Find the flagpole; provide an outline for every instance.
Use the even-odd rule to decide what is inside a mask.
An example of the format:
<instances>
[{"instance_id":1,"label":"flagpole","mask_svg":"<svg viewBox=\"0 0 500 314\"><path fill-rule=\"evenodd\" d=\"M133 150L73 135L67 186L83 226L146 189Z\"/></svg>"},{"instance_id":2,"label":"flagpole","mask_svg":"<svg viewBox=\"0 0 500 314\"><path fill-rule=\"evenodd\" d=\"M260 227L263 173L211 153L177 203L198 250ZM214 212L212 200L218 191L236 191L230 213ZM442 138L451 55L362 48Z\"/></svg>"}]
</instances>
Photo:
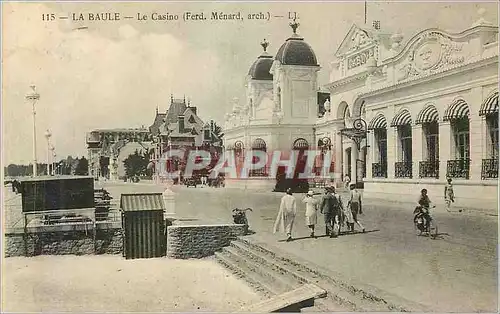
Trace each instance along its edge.
<instances>
[{"instance_id":1,"label":"flagpole","mask_svg":"<svg viewBox=\"0 0 500 314\"><path fill-rule=\"evenodd\" d=\"M364 23L366 26L367 22L367 0L365 0L364 3Z\"/></svg>"}]
</instances>

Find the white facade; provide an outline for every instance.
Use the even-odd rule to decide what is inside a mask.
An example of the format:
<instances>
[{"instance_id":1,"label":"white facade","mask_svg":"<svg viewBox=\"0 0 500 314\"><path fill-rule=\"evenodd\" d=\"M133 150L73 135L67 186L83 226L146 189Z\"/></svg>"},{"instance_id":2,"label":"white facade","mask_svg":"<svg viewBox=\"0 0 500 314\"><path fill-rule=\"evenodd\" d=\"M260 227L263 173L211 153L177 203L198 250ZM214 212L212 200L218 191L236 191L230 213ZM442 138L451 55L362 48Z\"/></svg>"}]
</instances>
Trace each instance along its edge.
<instances>
[{"instance_id":1,"label":"white facade","mask_svg":"<svg viewBox=\"0 0 500 314\"><path fill-rule=\"evenodd\" d=\"M498 28L482 19L461 33L454 34L438 29L426 29L405 40L401 34L387 34L353 25L335 54L336 60L331 63L330 82L325 86L331 94L326 113L319 109L316 102L317 88L316 76L319 68L290 66L284 67L275 61L271 69L274 81L256 82L249 79L246 107L253 98L252 110L235 108L227 118L225 142L226 148L239 140L248 148L256 137L262 138L273 149L289 149L296 138L304 138L315 147L321 144L318 140L327 138L332 145L329 152L333 154L335 182L339 185L345 175L349 174L352 182L363 182L365 197L415 201L422 188L428 188L430 197L437 203L444 203L444 185L448 177L453 178L458 206L496 209L498 196L497 184L498 172ZM358 118L362 118L368 130L366 138L357 143L340 132L357 127ZM311 105L297 107L297 98Z\"/></svg>"},{"instance_id":2,"label":"white facade","mask_svg":"<svg viewBox=\"0 0 500 314\"><path fill-rule=\"evenodd\" d=\"M327 120L341 119L347 115L360 116L367 122L369 131L360 151L354 145L336 146L337 158L343 158L345 171L346 151L351 148L351 160L361 159L366 145L366 172L363 179L365 197L399 200L416 200L421 188L428 188L430 197L437 203L444 203L444 185L448 176L453 179L458 205L466 207L496 208L498 196L497 186L498 168L498 28L481 20L470 28L456 35L439 29L426 29L411 37L404 46L399 45L403 38L400 34L390 35L369 31L353 26L337 53L338 60L334 65L329 85L333 109ZM480 114L483 109L493 114ZM360 180L359 175L352 178Z\"/></svg>"}]
</instances>

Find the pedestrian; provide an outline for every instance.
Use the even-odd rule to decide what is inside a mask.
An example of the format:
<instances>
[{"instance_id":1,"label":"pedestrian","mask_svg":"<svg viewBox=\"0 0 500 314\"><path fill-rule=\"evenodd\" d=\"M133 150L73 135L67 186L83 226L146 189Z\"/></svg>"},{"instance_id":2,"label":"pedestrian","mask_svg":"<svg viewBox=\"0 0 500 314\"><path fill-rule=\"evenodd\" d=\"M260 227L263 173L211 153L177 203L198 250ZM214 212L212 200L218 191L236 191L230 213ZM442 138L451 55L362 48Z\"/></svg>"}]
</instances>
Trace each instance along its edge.
<instances>
[{"instance_id":1,"label":"pedestrian","mask_svg":"<svg viewBox=\"0 0 500 314\"><path fill-rule=\"evenodd\" d=\"M326 187L326 193L323 198L320 208L321 208L321 212L324 216L326 229L326 235L332 238L336 238L338 235L340 227L339 224L339 218L340 210L339 198L334 195L335 191L335 187Z\"/></svg>"},{"instance_id":2,"label":"pedestrian","mask_svg":"<svg viewBox=\"0 0 500 314\"><path fill-rule=\"evenodd\" d=\"M292 230L294 221L296 214L296 200L292 195L292 191L289 187L286 191L286 195L282 197L279 210L274 226L273 232L275 233L279 231L282 233L286 233L287 237L287 242L292 241Z\"/></svg>"},{"instance_id":3,"label":"pedestrian","mask_svg":"<svg viewBox=\"0 0 500 314\"><path fill-rule=\"evenodd\" d=\"M451 203L454 202L454 192L451 178L448 178L447 180L447 184L445 185L444 194L445 201L446 207L446 209L449 213L451 210Z\"/></svg>"},{"instance_id":4,"label":"pedestrian","mask_svg":"<svg viewBox=\"0 0 500 314\"><path fill-rule=\"evenodd\" d=\"M308 191L308 192L302 202L306 204L306 209L305 213L306 219L306 225L310 228L311 232L310 236L315 239L315 226L317 223L317 216L318 200L315 199L313 191Z\"/></svg>"},{"instance_id":5,"label":"pedestrian","mask_svg":"<svg viewBox=\"0 0 500 314\"><path fill-rule=\"evenodd\" d=\"M349 175L346 174L344 178L344 188L347 189L349 188L349 183L350 185L351 180L349 176Z\"/></svg>"},{"instance_id":6,"label":"pedestrian","mask_svg":"<svg viewBox=\"0 0 500 314\"><path fill-rule=\"evenodd\" d=\"M347 232L351 232L352 228L350 227L353 226L355 222L353 218L353 215L351 209L350 203L348 201L347 207L346 205L343 211L343 219L341 220L344 227L345 226L347 228Z\"/></svg>"},{"instance_id":7,"label":"pedestrian","mask_svg":"<svg viewBox=\"0 0 500 314\"><path fill-rule=\"evenodd\" d=\"M358 214L362 214L362 207L361 194L357 191L355 183L350 186L351 191L350 192L350 199L348 203L348 208L349 206L352 214L353 221L361 228L363 233L365 232L365 228L364 227L358 219ZM354 223L350 223L350 231L354 233Z\"/></svg>"}]
</instances>

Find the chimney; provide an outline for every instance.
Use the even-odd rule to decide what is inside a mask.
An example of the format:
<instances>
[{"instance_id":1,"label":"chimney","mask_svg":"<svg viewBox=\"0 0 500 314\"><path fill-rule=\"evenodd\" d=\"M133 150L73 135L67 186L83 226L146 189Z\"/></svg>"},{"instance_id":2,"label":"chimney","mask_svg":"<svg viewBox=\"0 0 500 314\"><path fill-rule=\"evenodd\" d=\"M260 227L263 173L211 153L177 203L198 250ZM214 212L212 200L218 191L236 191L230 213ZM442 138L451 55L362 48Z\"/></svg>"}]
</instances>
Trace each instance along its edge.
<instances>
[{"instance_id":1,"label":"chimney","mask_svg":"<svg viewBox=\"0 0 500 314\"><path fill-rule=\"evenodd\" d=\"M376 30L380 30L380 21L378 20L374 20L372 23L373 28Z\"/></svg>"},{"instance_id":2,"label":"chimney","mask_svg":"<svg viewBox=\"0 0 500 314\"><path fill-rule=\"evenodd\" d=\"M197 115L197 107L189 107L192 112L196 115Z\"/></svg>"},{"instance_id":3,"label":"chimney","mask_svg":"<svg viewBox=\"0 0 500 314\"><path fill-rule=\"evenodd\" d=\"M184 121L184 117L183 115L179 115L178 118L179 133L183 133L185 128Z\"/></svg>"}]
</instances>

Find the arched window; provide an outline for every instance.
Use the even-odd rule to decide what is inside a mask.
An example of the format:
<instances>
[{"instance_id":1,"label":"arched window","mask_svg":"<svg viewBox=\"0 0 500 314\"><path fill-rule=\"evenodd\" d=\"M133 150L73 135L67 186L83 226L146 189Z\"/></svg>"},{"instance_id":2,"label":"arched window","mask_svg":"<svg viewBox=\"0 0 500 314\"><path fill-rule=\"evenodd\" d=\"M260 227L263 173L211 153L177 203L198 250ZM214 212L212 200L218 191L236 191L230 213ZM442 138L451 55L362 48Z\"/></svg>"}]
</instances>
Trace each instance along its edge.
<instances>
[{"instance_id":1,"label":"arched window","mask_svg":"<svg viewBox=\"0 0 500 314\"><path fill-rule=\"evenodd\" d=\"M368 130L373 130L374 138L375 161L372 164L372 177L387 177L387 122L383 114L378 114L371 120L368 126Z\"/></svg>"},{"instance_id":2,"label":"arched window","mask_svg":"<svg viewBox=\"0 0 500 314\"><path fill-rule=\"evenodd\" d=\"M308 144L307 140L306 140L302 138L298 138L300 139L296 139L293 143L293 149L296 150L307 150L309 148L309 144Z\"/></svg>"},{"instance_id":3,"label":"arched window","mask_svg":"<svg viewBox=\"0 0 500 314\"><path fill-rule=\"evenodd\" d=\"M469 179L470 159L470 137L469 114L469 108L467 103L462 99L457 99L446 109L443 119L445 121L450 121L453 136L452 147L452 153L453 159L447 161L447 176L454 178L462 178Z\"/></svg>"},{"instance_id":4,"label":"arched window","mask_svg":"<svg viewBox=\"0 0 500 314\"><path fill-rule=\"evenodd\" d=\"M498 111L499 113L498 100L498 91L496 91L487 96L481 106L479 115L485 117L486 125L486 139L487 147L485 159L482 160L482 168L481 175L482 179L498 178L499 142L499 130L498 126L499 118Z\"/></svg>"},{"instance_id":5,"label":"arched window","mask_svg":"<svg viewBox=\"0 0 500 314\"><path fill-rule=\"evenodd\" d=\"M266 152L267 148L266 143L262 138L256 138L252 143L251 147L253 151L257 151ZM252 168L250 172L250 176L257 177L267 176L267 171L266 167L260 167L262 168L254 169ZM254 160L252 160L252 164L255 164L259 162L258 157L254 155Z\"/></svg>"},{"instance_id":6,"label":"arched window","mask_svg":"<svg viewBox=\"0 0 500 314\"><path fill-rule=\"evenodd\" d=\"M253 141L252 146L252 150L257 150L266 151L266 143L263 139L259 138L257 138Z\"/></svg>"},{"instance_id":7,"label":"arched window","mask_svg":"<svg viewBox=\"0 0 500 314\"><path fill-rule=\"evenodd\" d=\"M423 147L425 160L419 162L419 177L422 178L428 177L439 178L439 128L438 124L439 116L436 107L430 103L421 110L417 117L416 124L421 124L424 137Z\"/></svg>"},{"instance_id":8,"label":"arched window","mask_svg":"<svg viewBox=\"0 0 500 314\"><path fill-rule=\"evenodd\" d=\"M411 116L408 110L402 108L395 116L392 121L391 126L397 128L398 140L398 152L397 156L398 160L395 164L395 176L401 178L412 178L412 131L411 122L412 124Z\"/></svg>"}]
</instances>

